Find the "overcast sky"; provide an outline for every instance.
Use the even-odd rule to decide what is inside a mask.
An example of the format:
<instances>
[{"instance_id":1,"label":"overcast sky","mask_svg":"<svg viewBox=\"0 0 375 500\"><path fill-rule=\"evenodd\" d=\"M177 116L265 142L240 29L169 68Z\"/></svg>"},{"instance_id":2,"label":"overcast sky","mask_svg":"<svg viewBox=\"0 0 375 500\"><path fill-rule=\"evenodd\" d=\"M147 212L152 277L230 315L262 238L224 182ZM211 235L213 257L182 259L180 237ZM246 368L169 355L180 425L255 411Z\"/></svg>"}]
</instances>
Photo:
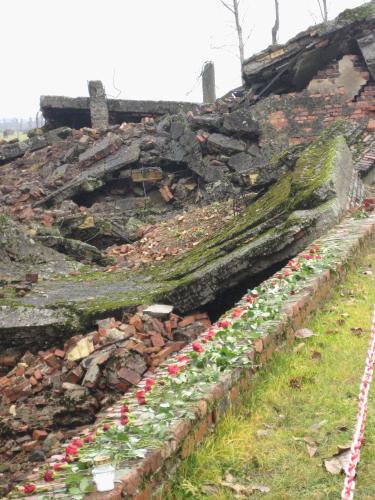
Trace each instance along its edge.
<instances>
[{"instance_id":1,"label":"overcast sky","mask_svg":"<svg viewBox=\"0 0 375 500\"><path fill-rule=\"evenodd\" d=\"M216 0L5 0L1 1L1 17L0 40L1 44L0 117L33 117L39 108L39 95L87 96L87 80L98 79L103 81L108 95L116 96L120 93L114 87L121 91L120 98L140 99L201 101L201 84L197 81L204 61L211 60L215 62L217 92L219 96L240 85L240 72L232 14ZM247 57L269 46L271 38L271 28L274 21L274 0L241 0L245 36L251 33L245 49ZM280 25L279 42L283 43L303 29L321 20L317 0L280 0ZM360 5L364 0L328 0L330 18L334 18L342 10Z\"/></svg>"}]
</instances>

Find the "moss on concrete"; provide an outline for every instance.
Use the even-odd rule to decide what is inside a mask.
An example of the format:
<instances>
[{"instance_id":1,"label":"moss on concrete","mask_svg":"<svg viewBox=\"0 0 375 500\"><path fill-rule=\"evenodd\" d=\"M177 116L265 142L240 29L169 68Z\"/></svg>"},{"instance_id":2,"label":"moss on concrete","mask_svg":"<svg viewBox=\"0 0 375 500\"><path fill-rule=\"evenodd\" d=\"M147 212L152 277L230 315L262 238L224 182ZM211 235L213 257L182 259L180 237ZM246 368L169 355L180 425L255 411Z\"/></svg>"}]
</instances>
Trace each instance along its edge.
<instances>
[{"instance_id":1,"label":"moss on concrete","mask_svg":"<svg viewBox=\"0 0 375 500\"><path fill-rule=\"evenodd\" d=\"M337 18L337 22L348 24L352 22L364 20L371 17L375 17L375 4L372 2L368 2L356 8L352 9L347 9L342 12Z\"/></svg>"}]
</instances>

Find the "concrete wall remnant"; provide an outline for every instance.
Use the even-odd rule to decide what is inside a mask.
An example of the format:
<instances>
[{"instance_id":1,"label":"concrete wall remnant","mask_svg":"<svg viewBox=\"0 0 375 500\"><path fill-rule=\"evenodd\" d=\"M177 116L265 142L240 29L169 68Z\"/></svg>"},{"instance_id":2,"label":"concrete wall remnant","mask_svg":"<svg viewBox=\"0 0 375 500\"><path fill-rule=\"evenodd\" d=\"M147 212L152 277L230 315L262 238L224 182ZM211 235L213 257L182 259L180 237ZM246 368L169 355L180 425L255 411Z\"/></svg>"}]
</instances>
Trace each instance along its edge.
<instances>
[{"instance_id":1,"label":"concrete wall remnant","mask_svg":"<svg viewBox=\"0 0 375 500\"><path fill-rule=\"evenodd\" d=\"M107 129L109 125L109 116L107 103L106 98L105 90L103 85L101 81L97 80L88 82L88 87L90 99L90 105L91 127L99 129Z\"/></svg>"}]
</instances>

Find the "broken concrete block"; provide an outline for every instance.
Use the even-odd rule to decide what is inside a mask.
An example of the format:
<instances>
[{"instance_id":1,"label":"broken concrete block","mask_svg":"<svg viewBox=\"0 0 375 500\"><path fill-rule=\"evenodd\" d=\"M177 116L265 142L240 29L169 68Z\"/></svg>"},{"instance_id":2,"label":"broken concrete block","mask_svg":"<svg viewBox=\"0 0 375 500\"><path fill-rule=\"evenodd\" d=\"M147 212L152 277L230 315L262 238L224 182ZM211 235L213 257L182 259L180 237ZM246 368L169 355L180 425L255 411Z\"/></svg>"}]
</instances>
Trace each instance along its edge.
<instances>
[{"instance_id":1,"label":"broken concrete block","mask_svg":"<svg viewBox=\"0 0 375 500\"><path fill-rule=\"evenodd\" d=\"M227 133L242 137L251 138L256 138L259 134L259 125L252 115L249 110L238 110L231 113L225 115L224 120L223 127L223 131Z\"/></svg>"},{"instance_id":2,"label":"broken concrete block","mask_svg":"<svg viewBox=\"0 0 375 500\"><path fill-rule=\"evenodd\" d=\"M142 182L146 181L151 182L155 182L159 181L163 179L163 173L162 169L155 167L150 167L148 168L136 169L131 171L131 177L134 183L135 182Z\"/></svg>"},{"instance_id":3,"label":"broken concrete block","mask_svg":"<svg viewBox=\"0 0 375 500\"><path fill-rule=\"evenodd\" d=\"M98 381L100 377L100 369L98 365L93 363L89 368L83 380L82 384L85 386L90 387L94 387Z\"/></svg>"},{"instance_id":4,"label":"broken concrete block","mask_svg":"<svg viewBox=\"0 0 375 500\"><path fill-rule=\"evenodd\" d=\"M241 173L248 171L250 169L253 162L253 157L245 152L241 152L231 156L228 162L229 167L236 171L236 172Z\"/></svg>"},{"instance_id":5,"label":"broken concrete block","mask_svg":"<svg viewBox=\"0 0 375 500\"><path fill-rule=\"evenodd\" d=\"M246 143L240 140L229 137L222 134L214 133L209 136L208 140L208 144L211 150L215 152L221 152L225 154L230 154L245 151L246 149Z\"/></svg>"},{"instance_id":6,"label":"broken concrete block","mask_svg":"<svg viewBox=\"0 0 375 500\"><path fill-rule=\"evenodd\" d=\"M120 138L114 134L110 133L107 136L100 140L95 142L95 144L79 155L79 162L84 163L92 163L92 161L96 161L116 151L121 143Z\"/></svg>"},{"instance_id":7,"label":"broken concrete block","mask_svg":"<svg viewBox=\"0 0 375 500\"><path fill-rule=\"evenodd\" d=\"M160 304L153 304L145 309L143 312L144 314L148 314L155 317L165 317L172 313L174 307L170 305Z\"/></svg>"}]
</instances>

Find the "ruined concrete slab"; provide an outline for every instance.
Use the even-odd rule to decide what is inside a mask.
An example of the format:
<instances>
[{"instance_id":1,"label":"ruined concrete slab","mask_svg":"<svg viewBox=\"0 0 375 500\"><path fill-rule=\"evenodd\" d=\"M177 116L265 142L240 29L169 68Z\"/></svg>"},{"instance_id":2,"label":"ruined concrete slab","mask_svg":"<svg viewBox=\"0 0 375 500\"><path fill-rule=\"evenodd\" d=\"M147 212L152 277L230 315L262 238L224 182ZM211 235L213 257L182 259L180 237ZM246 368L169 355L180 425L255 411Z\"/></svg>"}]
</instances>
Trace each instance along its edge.
<instances>
[{"instance_id":1,"label":"ruined concrete slab","mask_svg":"<svg viewBox=\"0 0 375 500\"><path fill-rule=\"evenodd\" d=\"M124 145L119 148L115 153L95 163L90 167L85 170L75 179L74 179L53 192L34 205L37 206L47 203L55 203L60 202L68 198L73 196L81 191L87 191L85 184L89 179L99 180L105 176L113 173L127 166L135 163L139 160L140 152L139 143L133 142L130 146Z\"/></svg>"},{"instance_id":2,"label":"ruined concrete slab","mask_svg":"<svg viewBox=\"0 0 375 500\"><path fill-rule=\"evenodd\" d=\"M60 341L69 338L79 326L78 318L68 310L63 308L56 310L44 308L32 307L28 307L0 306L0 347L7 346L13 346L22 347L23 350L33 349L31 350L48 348L55 343L60 337Z\"/></svg>"},{"instance_id":3,"label":"ruined concrete slab","mask_svg":"<svg viewBox=\"0 0 375 500\"><path fill-rule=\"evenodd\" d=\"M127 100L107 99L107 103L109 115L109 123L113 124L127 122L138 122L143 118L149 116L157 117L169 114L177 114L181 112L195 111L201 108L199 104L184 102L167 101ZM41 96L40 101L40 107L48 127L53 128L65 125L77 129L86 126L91 126L90 109L90 99L86 97L80 97L74 98L59 96Z\"/></svg>"}]
</instances>

